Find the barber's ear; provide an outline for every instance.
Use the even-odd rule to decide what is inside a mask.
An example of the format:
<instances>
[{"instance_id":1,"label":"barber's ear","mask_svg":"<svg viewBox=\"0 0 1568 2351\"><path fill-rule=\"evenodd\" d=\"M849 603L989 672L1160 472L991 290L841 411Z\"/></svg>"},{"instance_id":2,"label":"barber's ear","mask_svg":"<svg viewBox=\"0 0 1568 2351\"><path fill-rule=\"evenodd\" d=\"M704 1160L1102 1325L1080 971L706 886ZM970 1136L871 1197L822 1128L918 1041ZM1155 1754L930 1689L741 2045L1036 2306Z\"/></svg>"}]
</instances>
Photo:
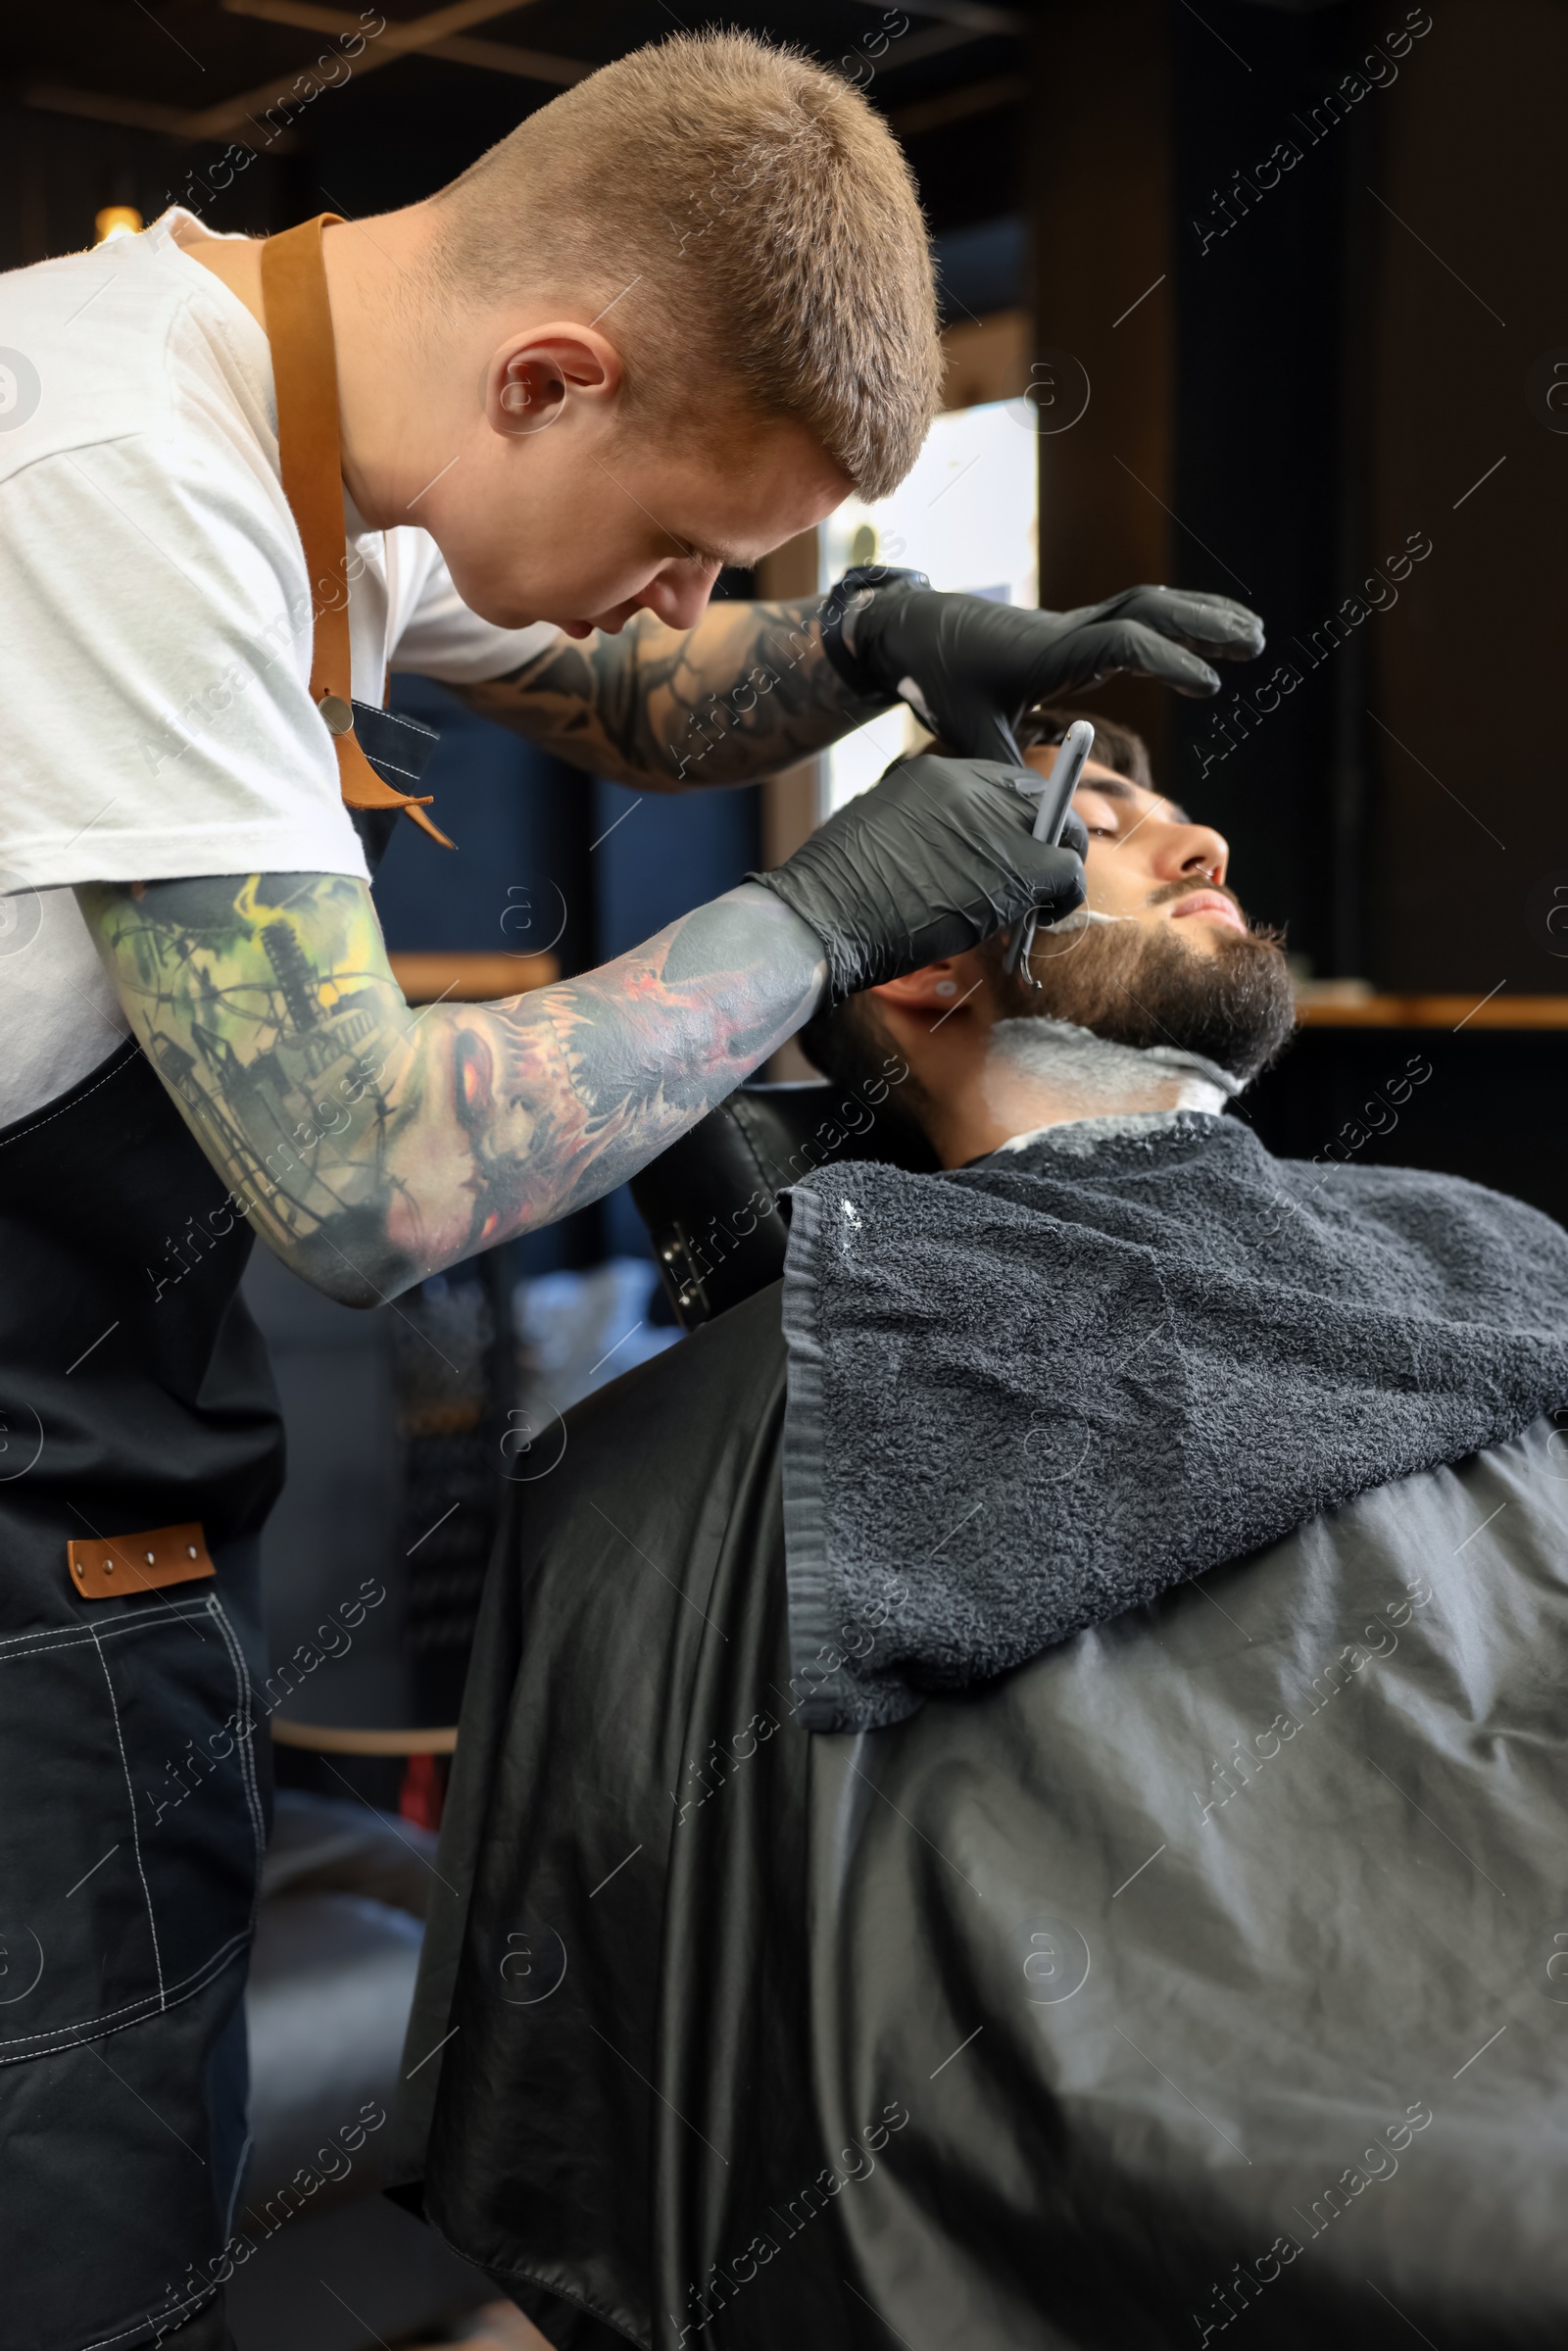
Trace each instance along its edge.
<instances>
[{"instance_id":1,"label":"barber's ear","mask_svg":"<svg viewBox=\"0 0 1568 2351\"><path fill-rule=\"evenodd\" d=\"M573 396L604 400L619 389L623 371L619 354L608 340L590 328L554 325L498 348L487 371L486 407L493 429L513 436L540 431L557 420Z\"/></svg>"},{"instance_id":2,"label":"barber's ear","mask_svg":"<svg viewBox=\"0 0 1568 2351\"><path fill-rule=\"evenodd\" d=\"M954 1009L975 993L986 969L976 951L967 951L957 956L942 959L872 989L869 993L907 1011L940 1013Z\"/></svg>"}]
</instances>

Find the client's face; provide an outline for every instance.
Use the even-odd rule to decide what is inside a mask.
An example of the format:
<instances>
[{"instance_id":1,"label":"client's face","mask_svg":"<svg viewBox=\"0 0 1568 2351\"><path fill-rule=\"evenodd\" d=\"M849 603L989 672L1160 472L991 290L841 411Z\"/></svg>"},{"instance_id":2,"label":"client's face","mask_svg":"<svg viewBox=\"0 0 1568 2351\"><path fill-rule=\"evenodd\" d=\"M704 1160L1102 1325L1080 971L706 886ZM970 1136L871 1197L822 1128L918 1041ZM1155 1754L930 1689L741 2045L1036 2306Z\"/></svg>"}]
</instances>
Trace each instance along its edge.
<instances>
[{"instance_id":1,"label":"client's face","mask_svg":"<svg viewBox=\"0 0 1568 2351\"><path fill-rule=\"evenodd\" d=\"M1227 882L1228 845L1214 829L1193 822L1170 802L1091 760L1073 802L1088 832L1087 908L1039 933L1027 968L1008 974L997 941L876 988L864 1001L882 1044L896 1047L913 1082L904 1100L948 1166L959 1165L1043 1123L1110 1109L1174 1107L1182 1099L1179 1075L1146 1065L1120 1100L1121 1070L1097 1069L1093 1102L1085 1098L1081 1055L1074 1075L1054 1043L1037 1053L1023 1024L1043 1016L1075 1024L1117 1046L1173 1048L1206 1057L1245 1082L1274 1057L1295 1027L1294 995L1280 945L1271 935L1252 931ZM1048 775L1057 753L1045 747L1026 754L1031 766Z\"/></svg>"},{"instance_id":2,"label":"client's face","mask_svg":"<svg viewBox=\"0 0 1568 2351\"><path fill-rule=\"evenodd\" d=\"M998 1017L1048 1013L1128 1046L1174 1045L1215 1060L1245 1081L1272 1058L1294 1028L1293 995L1282 952L1273 935L1254 932L1226 881L1229 850L1223 835L1192 820L1171 802L1090 760L1073 803L1089 834L1086 872L1089 919L1070 918L1066 928L1038 933L1027 975L995 975ZM1054 746L1028 751L1026 762L1048 776L1058 755Z\"/></svg>"}]
</instances>

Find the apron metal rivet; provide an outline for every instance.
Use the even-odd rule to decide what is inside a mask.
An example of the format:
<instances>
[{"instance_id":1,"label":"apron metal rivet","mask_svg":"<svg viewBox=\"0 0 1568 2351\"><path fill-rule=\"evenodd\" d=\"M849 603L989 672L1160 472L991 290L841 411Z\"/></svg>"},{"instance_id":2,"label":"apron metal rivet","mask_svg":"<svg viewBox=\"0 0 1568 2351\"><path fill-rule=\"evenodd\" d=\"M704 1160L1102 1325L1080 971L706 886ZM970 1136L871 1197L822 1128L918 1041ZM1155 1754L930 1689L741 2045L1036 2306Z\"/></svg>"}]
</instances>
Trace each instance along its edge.
<instances>
[{"instance_id":1,"label":"apron metal rivet","mask_svg":"<svg viewBox=\"0 0 1568 2351\"><path fill-rule=\"evenodd\" d=\"M193 1558L198 1557L197 1546L193 1545L187 1545L188 1555Z\"/></svg>"},{"instance_id":2,"label":"apron metal rivet","mask_svg":"<svg viewBox=\"0 0 1568 2351\"><path fill-rule=\"evenodd\" d=\"M354 723L353 709L344 699L329 692L322 696L318 706L328 731L335 736L342 736L352 731Z\"/></svg>"}]
</instances>

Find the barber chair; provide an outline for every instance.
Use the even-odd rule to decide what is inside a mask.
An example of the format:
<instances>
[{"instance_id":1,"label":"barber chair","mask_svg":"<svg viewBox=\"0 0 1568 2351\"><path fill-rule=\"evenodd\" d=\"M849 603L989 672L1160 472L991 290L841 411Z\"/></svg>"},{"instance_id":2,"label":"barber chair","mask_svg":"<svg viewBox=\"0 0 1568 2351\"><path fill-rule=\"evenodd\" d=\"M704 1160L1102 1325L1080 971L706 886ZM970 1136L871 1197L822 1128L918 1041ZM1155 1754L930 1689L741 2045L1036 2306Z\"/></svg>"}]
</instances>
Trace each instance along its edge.
<instances>
[{"instance_id":1,"label":"barber chair","mask_svg":"<svg viewBox=\"0 0 1568 2351\"><path fill-rule=\"evenodd\" d=\"M919 1172L935 1172L939 1163L922 1136L887 1098L873 1104L852 1089L817 1081L743 1085L630 1182L632 1197L650 1236L667 1296L683 1329L693 1330L783 1276L788 1235L787 1211L778 1195L821 1165L847 1160L877 1160Z\"/></svg>"}]
</instances>

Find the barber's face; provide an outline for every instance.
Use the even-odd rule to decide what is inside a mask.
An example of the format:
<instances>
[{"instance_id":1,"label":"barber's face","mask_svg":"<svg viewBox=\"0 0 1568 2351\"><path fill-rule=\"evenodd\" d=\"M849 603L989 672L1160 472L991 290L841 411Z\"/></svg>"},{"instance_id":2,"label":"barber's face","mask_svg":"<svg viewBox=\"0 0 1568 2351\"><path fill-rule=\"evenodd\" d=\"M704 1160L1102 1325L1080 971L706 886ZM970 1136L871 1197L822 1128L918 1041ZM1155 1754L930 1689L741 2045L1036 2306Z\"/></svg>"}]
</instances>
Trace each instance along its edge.
<instances>
[{"instance_id":1,"label":"barber's face","mask_svg":"<svg viewBox=\"0 0 1568 2351\"><path fill-rule=\"evenodd\" d=\"M555 422L510 441L504 429L489 436L466 478L459 466L434 496L442 501L428 518L461 596L485 618L509 627L549 620L578 639L597 629L615 634L642 608L673 628L689 629L701 616L722 564L753 565L763 554L822 519L851 488L848 478L805 428L790 419L744 417L729 432L703 434L643 421L619 430L603 409L568 402Z\"/></svg>"},{"instance_id":2,"label":"barber's face","mask_svg":"<svg viewBox=\"0 0 1568 2351\"><path fill-rule=\"evenodd\" d=\"M1230 848L1213 828L1193 822L1173 804L1090 759L1072 804L1090 835L1085 866L1089 906L1096 911L1168 929L1188 950L1211 955L1249 927L1238 901L1225 884ZM1056 746L1039 746L1025 753L1026 763L1048 776L1060 754ZM1051 952L1043 934L1036 955Z\"/></svg>"}]
</instances>

